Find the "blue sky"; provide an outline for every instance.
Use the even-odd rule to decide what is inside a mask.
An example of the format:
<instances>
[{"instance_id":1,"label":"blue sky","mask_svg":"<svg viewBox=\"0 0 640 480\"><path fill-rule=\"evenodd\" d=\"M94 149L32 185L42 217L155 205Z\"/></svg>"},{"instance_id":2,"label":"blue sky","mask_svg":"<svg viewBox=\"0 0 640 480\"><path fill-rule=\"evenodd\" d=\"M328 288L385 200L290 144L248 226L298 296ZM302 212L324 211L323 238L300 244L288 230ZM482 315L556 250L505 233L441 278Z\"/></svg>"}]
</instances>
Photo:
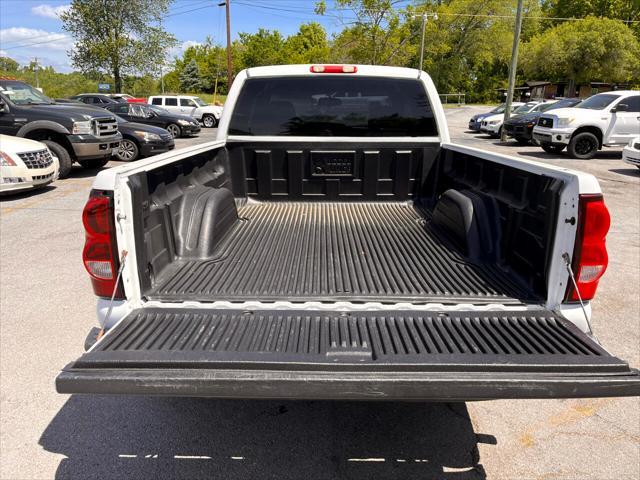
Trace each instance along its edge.
<instances>
[{"instance_id":1,"label":"blue sky","mask_svg":"<svg viewBox=\"0 0 640 480\"><path fill-rule=\"evenodd\" d=\"M0 0L0 56L9 56L24 65L37 56L42 65L52 65L57 71L72 71L66 52L73 47L73 41L62 29L61 22L57 16L61 10L66 9L70 1L14 0ZM238 32L254 32L259 28L276 29L286 35L296 32L300 23L318 21L331 33L340 30L343 23L353 21L353 12L333 9L333 1L327 0L328 14L324 16L315 15L313 11L316 0L231 0L231 16L232 37L236 39ZM171 52L174 56L191 44L202 42L209 35L220 43L225 44L225 27L224 8L216 5L223 0L175 0L164 22L164 27L178 38L180 44Z\"/></svg>"}]
</instances>

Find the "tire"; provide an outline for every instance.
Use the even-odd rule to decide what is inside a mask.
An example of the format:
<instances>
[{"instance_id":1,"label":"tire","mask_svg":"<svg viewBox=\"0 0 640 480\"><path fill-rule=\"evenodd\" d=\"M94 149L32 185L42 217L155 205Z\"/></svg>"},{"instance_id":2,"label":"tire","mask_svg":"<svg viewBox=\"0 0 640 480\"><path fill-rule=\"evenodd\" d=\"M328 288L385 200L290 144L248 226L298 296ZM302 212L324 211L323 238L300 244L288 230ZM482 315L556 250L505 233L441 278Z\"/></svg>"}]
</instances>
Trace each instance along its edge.
<instances>
[{"instance_id":1,"label":"tire","mask_svg":"<svg viewBox=\"0 0 640 480\"><path fill-rule=\"evenodd\" d=\"M529 139L522 137L516 137L515 140L519 143L517 144L523 145L527 145L530 143L529 140Z\"/></svg>"},{"instance_id":2,"label":"tire","mask_svg":"<svg viewBox=\"0 0 640 480\"><path fill-rule=\"evenodd\" d=\"M539 145L541 146L541 148L546 152L552 154L558 154L564 150L565 146L563 145L556 145L547 143L543 143Z\"/></svg>"},{"instance_id":3,"label":"tire","mask_svg":"<svg viewBox=\"0 0 640 480\"><path fill-rule=\"evenodd\" d=\"M216 118L212 115L208 114L204 115L203 114L202 120L203 126L207 128L212 128L216 127L217 123L217 122Z\"/></svg>"},{"instance_id":4,"label":"tire","mask_svg":"<svg viewBox=\"0 0 640 480\"><path fill-rule=\"evenodd\" d=\"M84 160L79 160L78 162L83 168L88 169L98 169L103 167L109 162L110 158L108 156L103 158L92 159Z\"/></svg>"},{"instance_id":5,"label":"tire","mask_svg":"<svg viewBox=\"0 0 640 480\"><path fill-rule=\"evenodd\" d=\"M594 157L599 148L599 142L597 138L593 133L587 132L582 132L573 136L570 141L567 150L570 156L577 159L590 159Z\"/></svg>"},{"instance_id":6,"label":"tire","mask_svg":"<svg viewBox=\"0 0 640 480\"><path fill-rule=\"evenodd\" d=\"M67 178L71 172L73 161L71 157L65 148L59 144L51 140L42 140L42 143L46 144L53 154L58 158L59 162L59 179Z\"/></svg>"},{"instance_id":7,"label":"tire","mask_svg":"<svg viewBox=\"0 0 640 480\"><path fill-rule=\"evenodd\" d=\"M139 149L135 141L125 138L120 142L120 146L116 155L116 158L121 161L128 162L135 161L139 156Z\"/></svg>"},{"instance_id":8,"label":"tire","mask_svg":"<svg viewBox=\"0 0 640 480\"><path fill-rule=\"evenodd\" d=\"M177 138L181 136L181 131L180 126L174 123L170 123L172 124L167 125L166 129L171 135L173 139Z\"/></svg>"}]
</instances>

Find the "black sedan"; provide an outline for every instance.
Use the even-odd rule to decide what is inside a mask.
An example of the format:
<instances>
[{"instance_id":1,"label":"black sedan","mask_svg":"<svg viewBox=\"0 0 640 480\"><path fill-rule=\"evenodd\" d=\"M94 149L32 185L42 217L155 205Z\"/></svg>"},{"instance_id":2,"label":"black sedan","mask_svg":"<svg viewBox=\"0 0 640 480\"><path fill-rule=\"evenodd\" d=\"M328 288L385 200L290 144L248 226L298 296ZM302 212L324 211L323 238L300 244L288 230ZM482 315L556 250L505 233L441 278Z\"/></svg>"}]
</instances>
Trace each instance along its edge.
<instances>
[{"instance_id":1,"label":"black sedan","mask_svg":"<svg viewBox=\"0 0 640 480\"><path fill-rule=\"evenodd\" d=\"M126 121L126 120L116 115L118 123L118 129L123 137L117 154L116 155L117 159L123 161L133 161L139 158L150 156L165 152L174 148L175 144L172 136L164 129L148 125Z\"/></svg>"},{"instance_id":2,"label":"black sedan","mask_svg":"<svg viewBox=\"0 0 640 480\"><path fill-rule=\"evenodd\" d=\"M108 105L104 108L120 116L126 120L162 128L169 132L174 138L195 135L199 133L201 129L199 122L190 116L175 114L171 113L164 109L156 106L150 105L130 103L120 103Z\"/></svg>"},{"instance_id":3,"label":"black sedan","mask_svg":"<svg viewBox=\"0 0 640 480\"><path fill-rule=\"evenodd\" d=\"M125 99L119 100L105 94L79 94L69 97L69 99L89 105L97 106L104 108L109 105L116 104L127 101Z\"/></svg>"},{"instance_id":4,"label":"black sedan","mask_svg":"<svg viewBox=\"0 0 640 480\"><path fill-rule=\"evenodd\" d=\"M543 112L560 108L568 108L573 107L582 101L576 98L567 98L552 103L542 104L535 111L530 113L512 117L505 123L503 127L507 135L514 138L515 140L524 145L531 141L533 128L537 123L538 119Z\"/></svg>"}]
</instances>

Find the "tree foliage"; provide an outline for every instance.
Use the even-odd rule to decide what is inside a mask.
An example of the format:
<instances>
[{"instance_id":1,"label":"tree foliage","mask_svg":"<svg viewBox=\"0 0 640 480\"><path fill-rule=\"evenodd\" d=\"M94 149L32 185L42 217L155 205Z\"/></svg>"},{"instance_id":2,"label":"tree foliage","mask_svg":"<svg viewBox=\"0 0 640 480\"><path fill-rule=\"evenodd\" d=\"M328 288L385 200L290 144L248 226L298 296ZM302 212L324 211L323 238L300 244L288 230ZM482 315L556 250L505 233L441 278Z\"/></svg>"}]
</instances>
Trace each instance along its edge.
<instances>
[{"instance_id":1,"label":"tree foliage","mask_svg":"<svg viewBox=\"0 0 640 480\"><path fill-rule=\"evenodd\" d=\"M512 46L516 0L509 0L333 0L330 12L325 1L316 1L316 13L342 21L342 28L330 37L319 22L301 24L297 32L287 36L276 30L263 29L242 33L232 44L233 70L237 72L248 67L276 64L326 63L359 63L419 67L429 72L441 93L466 92L468 101L485 101L495 99L497 88L506 86ZM640 20L640 0L525 0L517 81L544 80L577 82L598 81L640 84L639 51L640 23L628 23ZM152 53L170 40L156 41L157 23L171 0L74 0L67 20L86 24L76 27L86 35L99 29L101 35L85 45L80 41L72 56L78 68L87 73L86 82L113 81L116 76L112 65L117 64L124 85L129 92L150 94L159 91L159 82L148 75L158 76L160 54ZM192 45L175 58L171 67L163 72L165 90L175 92L188 90L200 93L226 93L228 89L225 47L208 38L202 43ZM424 62L419 66L422 16L429 13L426 24ZM0 69L7 71L16 67L10 59L0 59ZM150 41L141 46L147 29L151 29ZM120 25L117 36L113 24L104 24L105 18ZM48 81L49 73L41 72L40 83ZM47 84L44 90L62 91L56 86ZM140 63L122 60L133 54ZM62 74L57 74L60 85L67 85ZM565 21L552 17L568 17L581 20ZM96 90L86 83L80 91ZM107 5L111 9L108 17L103 13ZM77 93L78 89L68 87L69 94ZM19 73L29 75L33 73L22 68Z\"/></svg>"},{"instance_id":2,"label":"tree foliage","mask_svg":"<svg viewBox=\"0 0 640 480\"><path fill-rule=\"evenodd\" d=\"M522 66L526 76L534 78L546 78L550 80L566 80L576 83L598 80L608 82L630 82L639 76L640 68L640 46L630 29L620 21L593 17L588 17L582 21L564 23L549 29L534 38L523 47Z\"/></svg>"},{"instance_id":3,"label":"tree foliage","mask_svg":"<svg viewBox=\"0 0 640 480\"><path fill-rule=\"evenodd\" d=\"M583 18L590 16L603 17L625 21L634 32L639 39L640 37L640 23L633 23L640 21L640 0L543 0L543 7L546 14L550 17L567 18Z\"/></svg>"},{"instance_id":4,"label":"tree foliage","mask_svg":"<svg viewBox=\"0 0 640 480\"><path fill-rule=\"evenodd\" d=\"M171 0L73 0L69 9L60 15L64 29L73 35L75 46L69 53L74 66L84 72L105 72L113 75L116 91L120 91L122 87L122 78L124 74L156 73L158 61L164 58L164 53L168 47L175 43L175 38L160 27L161 18L166 14Z\"/></svg>"},{"instance_id":5,"label":"tree foliage","mask_svg":"<svg viewBox=\"0 0 640 480\"><path fill-rule=\"evenodd\" d=\"M202 87L200 79L200 73L198 65L195 59L192 59L185 67L180 75L180 87L183 92L199 92Z\"/></svg>"},{"instance_id":6,"label":"tree foliage","mask_svg":"<svg viewBox=\"0 0 640 480\"><path fill-rule=\"evenodd\" d=\"M239 33L240 41L242 46L241 57L246 69L247 68L264 65L273 65L285 63L284 47L285 43L285 39L277 30L273 31L261 28L255 34L245 33Z\"/></svg>"},{"instance_id":7,"label":"tree foliage","mask_svg":"<svg viewBox=\"0 0 640 480\"><path fill-rule=\"evenodd\" d=\"M19 63L16 61L8 57L0 56L0 70L8 72L15 72L17 71L19 67Z\"/></svg>"}]
</instances>

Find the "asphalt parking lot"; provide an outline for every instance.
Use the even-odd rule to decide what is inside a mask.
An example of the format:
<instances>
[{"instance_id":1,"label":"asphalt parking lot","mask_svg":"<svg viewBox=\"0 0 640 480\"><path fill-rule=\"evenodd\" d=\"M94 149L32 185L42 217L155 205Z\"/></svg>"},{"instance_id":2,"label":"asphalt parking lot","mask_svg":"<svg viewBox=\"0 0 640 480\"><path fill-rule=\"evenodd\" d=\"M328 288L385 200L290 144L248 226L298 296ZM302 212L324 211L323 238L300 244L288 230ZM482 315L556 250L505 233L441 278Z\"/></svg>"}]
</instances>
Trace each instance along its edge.
<instances>
[{"instance_id":1,"label":"asphalt parking lot","mask_svg":"<svg viewBox=\"0 0 640 480\"><path fill-rule=\"evenodd\" d=\"M1 479L78 478L113 479L117 478L324 479L338 478L361 479L640 479L640 398L617 399L471 402L460 404L246 401L224 401L197 399L57 395L53 381L60 368L81 354L86 333L95 325L95 300L80 258L84 237L80 216L95 173L77 168L70 177L40 191L0 199L0 418L0 475ZM524 147L465 132L469 116L483 110L477 106L446 109L453 141L533 160L587 171L599 178L613 220L608 239L610 262L593 305L593 325L596 335L608 349L640 368L640 177L638 169L622 163L620 149L601 151L594 160L582 161L547 154L537 147ZM177 147L215 139L215 131L205 129L198 138L177 140Z\"/></svg>"}]
</instances>

